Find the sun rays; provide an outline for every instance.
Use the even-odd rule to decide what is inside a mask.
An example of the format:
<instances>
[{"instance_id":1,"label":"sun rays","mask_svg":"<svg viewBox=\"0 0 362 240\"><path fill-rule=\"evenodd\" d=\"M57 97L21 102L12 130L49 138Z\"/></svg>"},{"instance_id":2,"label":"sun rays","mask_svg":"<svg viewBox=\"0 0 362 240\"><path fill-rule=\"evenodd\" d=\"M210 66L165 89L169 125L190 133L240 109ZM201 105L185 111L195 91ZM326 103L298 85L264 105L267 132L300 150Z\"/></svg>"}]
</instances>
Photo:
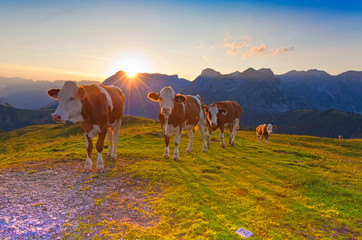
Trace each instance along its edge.
<instances>
[{"instance_id":1,"label":"sun rays","mask_svg":"<svg viewBox=\"0 0 362 240\"><path fill-rule=\"evenodd\" d=\"M124 71L130 78L134 78L137 74L137 73L146 72L150 72L151 70L150 66L143 60L140 58L135 56L129 55L127 55L122 57L117 60L114 60L114 64L112 67L111 71L116 72L120 70Z\"/></svg>"}]
</instances>

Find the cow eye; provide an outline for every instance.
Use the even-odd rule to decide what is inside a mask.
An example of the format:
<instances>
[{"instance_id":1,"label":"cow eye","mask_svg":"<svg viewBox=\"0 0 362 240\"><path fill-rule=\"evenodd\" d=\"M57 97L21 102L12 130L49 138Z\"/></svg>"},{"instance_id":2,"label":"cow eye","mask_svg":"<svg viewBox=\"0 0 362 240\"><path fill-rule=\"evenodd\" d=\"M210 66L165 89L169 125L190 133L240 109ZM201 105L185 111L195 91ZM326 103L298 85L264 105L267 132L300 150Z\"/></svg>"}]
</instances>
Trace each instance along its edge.
<instances>
[{"instance_id":1,"label":"cow eye","mask_svg":"<svg viewBox=\"0 0 362 240\"><path fill-rule=\"evenodd\" d=\"M69 99L69 101L73 101L75 98L74 99L73 97Z\"/></svg>"}]
</instances>

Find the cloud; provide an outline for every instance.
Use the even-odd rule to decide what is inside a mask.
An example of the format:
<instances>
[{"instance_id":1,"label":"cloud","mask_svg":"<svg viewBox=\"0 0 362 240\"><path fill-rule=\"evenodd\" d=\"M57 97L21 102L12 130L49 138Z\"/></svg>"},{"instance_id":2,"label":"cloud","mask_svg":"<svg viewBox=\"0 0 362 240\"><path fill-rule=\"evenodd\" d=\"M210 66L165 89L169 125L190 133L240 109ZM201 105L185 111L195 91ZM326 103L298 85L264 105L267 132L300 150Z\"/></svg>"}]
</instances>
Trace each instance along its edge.
<instances>
[{"instance_id":1,"label":"cloud","mask_svg":"<svg viewBox=\"0 0 362 240\"><path fill-rule=\"evenodd\" d=\"M296 50L294 46L289 48L282 47L274 49L270 48L267 47L265 43L262 44L258 46L256 45L251 48L247 52L243 54L243 58L246 59L254 55L255 56L263 58L266 55L271 54L272 56L276 56L276 55L292 51Z\"/></svg>"},{"instance_id":2,"label":"cloud","mask_svg":"<svg viewBox=\"0 0 362 240\"><path fill-rule=\"evenodd\" d=\"M250 53L260 57L263 57L265 55L266 49L266 45L264 44L259 45L261 46L256 46L252 47L249 51Z\"/></svg>"},{"instance_id":3,"label":"cloud","mask_svg":"<svg viewBox=\"0 0 362 240\"><path fill-rule=\"evenodd\" d=\"M230 49L229 50L228 49L226 53L228 54L226 55L236 55L238 53L237 49Z\"/></svg>"},{"instance_id":4,"label":"cloud","mask_svg":"<svg viewBox=\"0 0 362 240\"><path fill-rule=\"evenodd\" d=\"M221 46L227 49L226 52L227 55L233 55L240 54L242 53L241 49L248 46L251 41L252 40L248 37L238 38L242 40L240 41L229 41L233 38L231 36L227 34L228 35L224 38L224 42Z\"/></svg>"},{"instance_id":5,"label":"cloud","mask_svg":"<svg viewBox=\"0 0 362 240\"><path fill-rule=\"evenodd\" d=\"M274 49L270 49L271 54L274 56L275 56L281 53L285 53L287 52L294 51L295 49L294 45L293 47L288 48L282 47Z\"/></svg>"},{"instance_id":6,"label":"cloud","mask_svg":"<svg viewBox=\"0 0 362 240\"><path fill-rule=\"evenodd\" d=\"M265 44L264 43L259 46L253 46L253 47L249 49L249 51L243 54L243 58L246 59L252 56L253 55L255 55L259 57L264 57L267 52L267 48Z\"/></svg>"},{"instance_id":7,"label":"cloud","mask_svg":"<svg viewBox=\"0 0 362 240\"><path fill-rule=\"evenodd\" d=\"M243 54L243 58L246 59L250 57L252 55L248 52L247 52Z\"/></svg>"},{"instance_id":8,"label":"cloud","mask_svg":"<svg viewBox=\"0 0 362 240\"><path fill-rule=\"evenodd\" d=\"M224 42L226 42L232 39L232 37L227 33L224 39Z\"/></svg>"},{"instance_id":9,"label":"cloud","mask_svg":"<svg viewBox=\"0 0 362 240\"><path fill-rule=\"evenodd\" d=\"M204 61L208 61L212 59L211 58L205 55L203 57Z\"/></svg>"}]
</instances>

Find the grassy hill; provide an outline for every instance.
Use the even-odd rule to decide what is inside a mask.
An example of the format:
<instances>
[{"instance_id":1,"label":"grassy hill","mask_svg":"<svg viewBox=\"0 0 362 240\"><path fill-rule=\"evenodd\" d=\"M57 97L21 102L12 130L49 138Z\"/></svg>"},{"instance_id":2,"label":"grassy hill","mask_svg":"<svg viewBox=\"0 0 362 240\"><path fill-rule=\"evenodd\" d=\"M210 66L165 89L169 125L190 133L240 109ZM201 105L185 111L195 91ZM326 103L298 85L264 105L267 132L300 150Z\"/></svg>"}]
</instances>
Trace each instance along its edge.
<instances>
[{"instance_id":1,"label":"grassy hill","mask_svg":"<svg viewBox=\"0 0 362 240\"><path fill-rule=\"evenodd\" d=\"M53 123L52 119L50 114L55 111L51 109L34 110L22 109L15 108L10 106L5 106L0 104L0 129L3 131L9 131L27 126L35 124L40 124Z\"/></svg>"},{"instance_id":2,"label":"grassy hill","mask_svg":"<svg viewBox=\"0 0 362 240\"><path fill-rule=\"evenodd\" d=\"M276 132L286 134L291 134L315 136L323 137L336 138L341 135L345 138L362 138L362 116L357 114L338 111L334 110L320 111L309 109L297 110L283 113L273 114L257 113L249 111L244 111L244 117L242 113L241 124L242 127L249 126L255 127L260 124L268 123L272 123L278 126Z\"/></svg>"},{"instance_id":3,"label":"grassy hill","mask_svg":"<svg viewBox=\"0 0 362 240\"><path fill-rule=\"evenodd\" d=\"M51 125L31 126L6 133L0 133L0 180L7 174L17 174L17 185L21 180L20 176L29 179L30 187L38 181L50 183L47 187L53 196L55 190L57 198L64 195L73 195L72 202L84 195L94 206L74 212L67 204L64 215L59 215L56 219L67 219L59 227L45 233L34 231L32 237L59 237L67 239L110 239L243 239L234 232L242 226L256 235L250 239L360 239L362 208L361 179L362 139L342 140L304 136L275 134L270 137L270 144L256 141L255 132L239 131L233 148L222 149L218 139L218 134L214 133L209 151L203 154L200 133L196 130L193 152L189 154L185 153L188 141L187 134L183 135L180 146L180 162L162 158L164 143L159 123L147 119L127 118L121 129L117 150L119 159L114 163L106 162L106 173L82 173L86 153L84 139L78 125ZM37 209L42 207L38 214L45 214L57 205L49 199L42 202L23 202ZM63 168L65 180L55 188L52 184ZM1 227L2 220L0 200L0 238L6 234ZM0 187L0 196L4 197L10 192L1 192L4 181ZM92 158L95 165L96 151Z\"/></svg>"}]
</instances>

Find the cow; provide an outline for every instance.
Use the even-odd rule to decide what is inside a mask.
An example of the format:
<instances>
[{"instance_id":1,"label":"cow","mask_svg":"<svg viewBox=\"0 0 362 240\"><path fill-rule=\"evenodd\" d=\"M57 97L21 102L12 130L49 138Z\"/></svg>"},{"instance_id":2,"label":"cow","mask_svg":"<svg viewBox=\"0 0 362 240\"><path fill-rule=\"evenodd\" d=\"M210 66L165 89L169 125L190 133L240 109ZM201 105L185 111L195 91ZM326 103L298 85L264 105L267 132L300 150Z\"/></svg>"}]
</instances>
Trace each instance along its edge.
<instances>
[{"instance_id":1,"label":"cow","mask_svg":"<svg viewBox=\"0 0 362 240\"><path fill-rule=\"evenodd\" d=\"M268 140L269 136L272 134L272 130L276 128L276 126L269 123L270 124L263 124L259 125L256 129L256 133L258 140L258 141L262 141L262 138L265 138L267 143L269 143Z\"/></svg>"},{"instance_id":2,"label":"cow","mask_svg":"<svg viewBox=\"0 0 362 240\"><path fill-rule=\"evenodd\" d=\"M183 129L187 130L189 137L189 144L186 152L191 152L192 148L195 127L198 126L200 130L203 142L203 152L207 152L205 117L204 106L200 96L184 95L175 93L171 86L166 86L158 93L150 92L147 97L153 101L158 102L160 106L159 117L164 136L165 144L165 151L163 157L168 159L169 155L169 139L172 134L177 133L174 140L175 148L173 158L175 160L179 160L179 153L178 148Z\"/></svg>"},{"instance_id":3,"label":"cow","mask_svg":"<svg viewBox=\"0 0 362 240\"><path fill-rule=\"evenodd\" d=\"M68 121L75 123L80 122L83 132L86 144L87 154L85 165L85 171L90 171L92 166L92 154L93 144L92 140L98 133L98 138L96 146L98 154L96 172L104 171L102 153L104 145L104 138L108 132L109 146L107 158L113 161L116 161L116 147L119 134L119 129L121 125L122 121L125 102L125 96L120 88L113 86L105 86L101 84L95 84L80 86L72 81L66 81L62 89L51 89L47 90L47 94L51 97L59 101L58 107L52 115L53 120L58 123L62 123Z\"/></svg>"},{"instance_id":4,"label":"cow","mask_svg":"<svg viewBox=\"0 0 362 240\"><path fill-rule=\"evenodd\" d=\"M344 136L340 135L338 136L339 140L342 140L344 138L342 137Z\"/></svg>"},{"instance_id":5,"label":"cow","mask_svg":"<svg viewBox=\"0 0 362 240\"><path fill-rule=\"evenodd\" d=\"M222 148L225 148L224 135L224 130L226 126L229 132L229 145L234 147L235 138L237 130L239 126L239 122L242 111L242 108L238 102L234 101L222 101L220 102L213 102L209 107L205 106L207 116L208 138L208 147L210 146L211 134L214 131L219 128L220 130L220 137Z\"/></svg>"}]
</instances>

